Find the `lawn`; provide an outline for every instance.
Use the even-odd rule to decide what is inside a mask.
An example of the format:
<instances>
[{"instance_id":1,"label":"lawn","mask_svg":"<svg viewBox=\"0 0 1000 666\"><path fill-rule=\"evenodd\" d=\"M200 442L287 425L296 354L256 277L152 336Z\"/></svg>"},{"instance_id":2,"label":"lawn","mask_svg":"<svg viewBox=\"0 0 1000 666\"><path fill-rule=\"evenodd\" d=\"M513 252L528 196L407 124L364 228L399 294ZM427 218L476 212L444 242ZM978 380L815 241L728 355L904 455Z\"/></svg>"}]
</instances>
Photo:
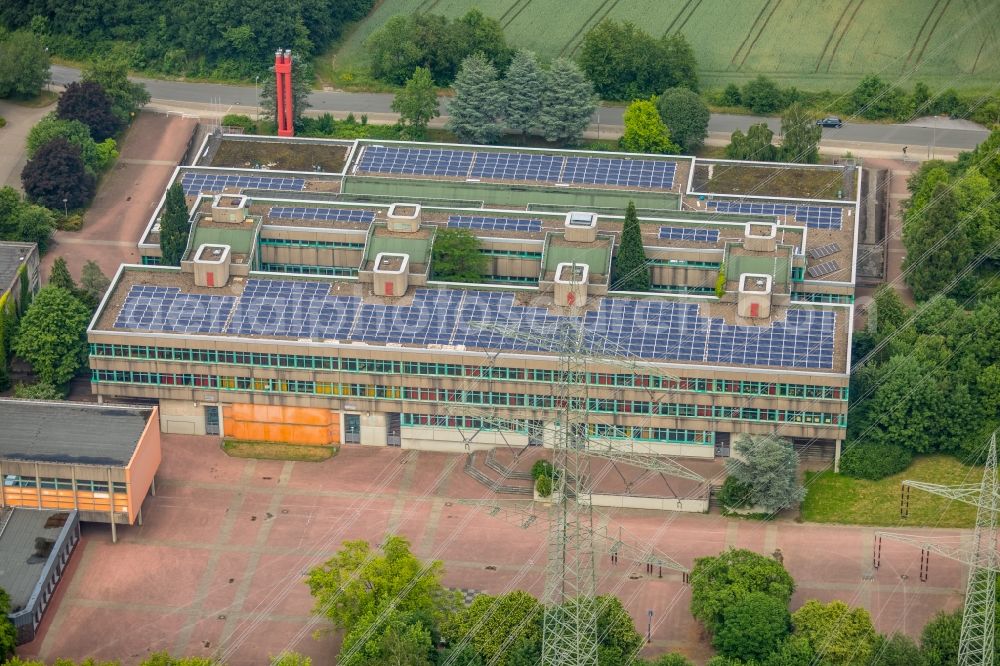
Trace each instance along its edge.
<instances>
[{"instance_id":1,"label":"lawn","mask_svg":"<svg viewBox=\"0 0 1000 666\"><path fill-rule=\"evenodd\" d=\"M252 441L240 441L227 439L223 443L222 447L225 453L231 457L270 460L296 461L307 462L320 462L331 458L336 452L335 447L302 445Z\"/></svg>"},{"instance_id":2,"label":"lawn","mask_svg":"<svg viewBox=\"0 0 1000 666\"><path fill-rule=\"evenodd\" d=\"M905 85L920 79L934 86L968 89L991 87L1000 76L1000 59L994 58L990 3L933 2L929 0L835 0L791 3L774 0L700 0L693 2L650 0L579 0L569 4L562 0L496 0L487 4L470 0L384 0L330 52L317 59L320 74L335 85L349 87L370 85L363 41L393 15L417 12L457 17L474 7L499 20L511 45L533 50L546 60L561 56L575 57L586 32L604 18L633 21L655 36L680 30L691 43L700 66L699 75L706 87L720 88L731 82L740 83L765 73L785 85L812 91L851 89L864 74L876 72L890 81L912 72Z\"/></svg>"},{"instance_id":3,"label":"lawn","mask_svg":"<svg viewBox=\"0 0 1000 666\"><path fill-rule=\"evenodd\" d=\"M900 490L903 479L945 484L976 483L981 480L982 469L966 466L951 456L939 455L917 457L906 471L879 481L864 481L829 472L806 472L806 485L808 494L801 508L802 520L810 522L856 524L889 527L917 526L932 527L973 527L975 522L975 507L915 490L910 491L908 519L900 519Z\"/></svg>"}]
</instances>

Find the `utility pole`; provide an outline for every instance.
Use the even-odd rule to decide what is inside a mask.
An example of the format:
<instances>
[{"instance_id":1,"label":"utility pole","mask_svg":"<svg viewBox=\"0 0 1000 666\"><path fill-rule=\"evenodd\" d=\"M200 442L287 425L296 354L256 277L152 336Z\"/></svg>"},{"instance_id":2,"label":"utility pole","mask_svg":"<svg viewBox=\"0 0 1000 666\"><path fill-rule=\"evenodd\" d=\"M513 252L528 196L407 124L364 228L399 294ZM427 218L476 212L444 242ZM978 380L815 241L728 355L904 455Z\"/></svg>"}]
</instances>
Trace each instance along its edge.
<instances>
[{"instance_id":1,"label":"utility pole","mask_svg":"<svg viewBox=\"0 0 1000 666\"><path fill-rule=\"evenodd\" d=\"M904 480L901 495L901 517L905 518L908 512L910 488L977 506L976 525L971 543L966 545L961 543L949 544L940 539L930 540L917 536L877 531L873 562L876 570L880 563L881 538L885 538L921 546L920 581L926 582L930 555L933 552L967 564L969 566L959 646L957 666L992 666L994 662L994 643L996 604L996 579L1000 569L1000 558L998 554L998 515L1000 503L997 469L996 432L991 436L985 469L981 483L951 486Z\"/></svg>"}]
</instances>

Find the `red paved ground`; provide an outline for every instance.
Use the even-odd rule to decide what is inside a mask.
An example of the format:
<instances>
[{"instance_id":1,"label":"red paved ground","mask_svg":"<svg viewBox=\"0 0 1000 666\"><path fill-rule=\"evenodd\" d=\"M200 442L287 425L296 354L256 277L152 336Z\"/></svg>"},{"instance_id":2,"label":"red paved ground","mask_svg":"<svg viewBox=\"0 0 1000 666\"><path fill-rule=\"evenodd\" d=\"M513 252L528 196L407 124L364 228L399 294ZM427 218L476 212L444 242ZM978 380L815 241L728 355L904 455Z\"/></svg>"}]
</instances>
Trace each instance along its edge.
<instances>
[{"instance_id":1,"label":"red paved ground","mask_svg":"<svg viewBox=\"0 0 1000 666\"><path fill-rule=\"evenodd\" d=\"M89 524L35 642L22 648L22 656L119 659L131 665L153 651L222 656L232 666L256 664L288 647L307 654L321 663L330 663L338 645L336 635L312 636L327 625L311 615L312 601L301 575L334 552L345 539L380 541L388 533L407 535L420 557L444 559L446 585L500 593L518 587L541 595L545 552L542 522L522 530L518 522L490 517L484 510L457 503L456 498L482 498L487 491L462 473L463 456L386 449L346 448L334 459L323 463L285 463L228 459L212 438L165 436L157 496L146 500L144 526L119 529L120 542L112 546L108 527ZM695 559L734 545L769 554L779 547L797 584L793 608L810 598L843 600L870 609L880 632L902 630L915 635L936 609L957 607L961 598L963 568L940 558L933 559L928 583L917 581L919 553L906 545L883 543L881 566L872 579L872 528L731 520L715 516L633 511L601 511L595 520L615 535L622 526L625 540L648 542L690 567ZM690 589L671 571L662 576L599 557L599 590L620 596L644 632L647 609L655 612L651 654L675 648L703 663L712 653L689 613Z\"/></svg>"},{"instance_id":2,"label":"red paved ground","mask_svg":"<svg viewBox=\"0 0 1000 666\"><path fill-rule=\"evenodd\" d=\"M121 263L139 263L139 256L136 244L163 194L170 176L186 150L188 140L196 129L197 121L191 118L147 112L142 112L128 132L120 149L120 156L114 168L103 177L93 203L86 213L82 229L77 232L56 231L51 248L43 259L43 275L45 280L56 257L64 256L74 278L78 279L81 268L88 259L97 261L107 276L112 277Z\"/></svg>"}]
</instances>

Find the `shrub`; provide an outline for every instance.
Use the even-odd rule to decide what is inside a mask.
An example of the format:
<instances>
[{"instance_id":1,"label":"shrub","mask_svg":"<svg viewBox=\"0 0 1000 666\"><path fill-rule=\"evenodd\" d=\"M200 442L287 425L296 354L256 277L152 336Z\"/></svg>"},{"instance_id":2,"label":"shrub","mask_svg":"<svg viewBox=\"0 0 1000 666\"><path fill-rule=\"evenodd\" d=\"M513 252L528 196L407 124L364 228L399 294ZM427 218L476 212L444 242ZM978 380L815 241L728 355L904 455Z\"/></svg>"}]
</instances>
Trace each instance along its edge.
<instances>
[{"instance_id":1,"label":"shrub","mask_svg":"<svg viewBox=\"0 0 1000 666\"><path fill-rule=\"evenodd\" d=\"M7 123L6 119L4 117L0 116L0 128L4 127Z\"/></svg>"},{"instance_id":2,"label":"shrub","mask_svg":"<svg viewBox=\"0 0 1000 666\"><path fill-rule=\"evenodd\" d=\"M551 463L546 460L538 460L531 466L531 475L533 479L537 479L543 476L552 477L553 475L554 469Z\"/></svg>"},{"instance_id":3,"label":"shrub","mask_svg":"<svg viewBox=\"0 0 1000 666\"><path fill-rule=\"evenodd\" d=\"M55 224L56 228L63 231L78 231L82 228L83 218L81 214L71 214L67 217L61 216L55 219Z\"/></svg>"},{"instance_id":4,"label":"shrub","mask_svg":"<svg viewBox=\"0 0 1000 666\"><path fill-rule=\"evenodd\" d=\"M244 133L251 134L255 133L256 128L256 124L249 116L242 114L227 114L222 118L221 125L229 127L237 127L242 129Z\"/></svg>"},{"instance_id":5,"label":"shrub","mask_svg":"<svg viewBox=\"0 0 1000 666\"><path fill-rule=\"evenodd\" d=\"M65 400L65 394L50 383L40 382L33 384L25 384L21 383L17 384L14 390L14 397L18 399L41 400Z\"/></svg>"},{"instance_id":6,"label":"shrub","mask_svg":"<svg viewBox=\"0 0 1000 666\"><path fill-rule=\"evenodd\" d=\"M723 484L719 494L719 499L726 508L737 508L747 505L751 489L749 485L741 482L734 477L727 477Z\"/></svg>"},{"instance_id":7,"label":"shrub","mask_svg":"<svg viewBox=\"0 0 1000 666\"><path fill-rule=\"evenodd\" d=\"M910 464L912 460L912 452L900 445L883 442L855 444L846 448L841 457L840 464L841 473L855 478L871 480L879 480L905 470Z\"/></svg>"},{"instance_id":8,"label":"shrub","mask_svg":"<svg viewBox=\"0 0 1000 666\"><path fill-rule=\"evenodd\" d=\"M540 497L547 497L551 496L553 487L553 482L551 477L547 475L543 475L538 477L535 482L535 489Z\"/></svg>"}]
</instances>

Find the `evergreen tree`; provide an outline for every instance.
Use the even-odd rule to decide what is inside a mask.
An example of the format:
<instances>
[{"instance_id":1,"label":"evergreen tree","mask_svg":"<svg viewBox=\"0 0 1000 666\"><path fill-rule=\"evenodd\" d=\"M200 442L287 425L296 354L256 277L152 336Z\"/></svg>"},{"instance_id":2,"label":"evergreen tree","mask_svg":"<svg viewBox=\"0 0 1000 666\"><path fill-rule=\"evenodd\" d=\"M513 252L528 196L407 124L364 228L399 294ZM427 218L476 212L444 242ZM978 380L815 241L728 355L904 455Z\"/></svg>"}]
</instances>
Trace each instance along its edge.
<instances>
[{"instance_id":1,"label":"evergreen tree","mask_svg":"<svg viewBox=\"0 0 1000 666\"><path fill-rule=\"evenodd\" d=\"M681 151L680 147L671 142L671 133L659 115L653 100L636 100L629 105L624 114L624 132L619 141L620 148L625 151L643 153L675 154Z\"/></svg>"},{"instance_id":2,"label":"evergreen tree","mask_svg":"<svg viewBox=\"0 0 1000 666\"><path fill-rule=\"evenodd\" d=\"M92 300L95 305L100 301L110 284L110 280L105 275L98 264L92 260L88 260L83 267L81 273L81 278L80 289Z\"/></svg>"},{"instance_id":3,"label":"evergreen tree","mask_svg":"<svg viewBox=\"0 0 1000 666\"><path fill-rule=\"evenodd\" d=\"M403 126L408 128L413 138L421 138L425 137L428 124L430 120L439 116L440 112L435 88L429 69L422 67L417 67L406 83L405 87L396 94L391 105L392 110L400 114L400 122Z\"/></svg>"},{"instance_id":4,"label":"evergreen tree","mask_svg":"<svg viewBox=\"0 0 1000 666\"><path fill-rule=\"evenodd\" d=\"M491 143L496 141L502 133L502 127L498 120L504 110L500 84L497 78L497 70L480 52L464 59L454 83L455 96L448 107L449 117L447 127L457 135L462 142Z\"/></svg>"},{"instance_id":5,"label":"evergreen tree","mask_svg":"<svg viewBox=\"0 0 1000 666\"><path fill-rule=\"evenodd\" d=\"M648 291L650 287L650 279L646 256L642 242L641 229L638 219L634 202L630 201L627 207L618 252L615 256L612 273L612 288L621 291Z\"/></svg>"},{"instance_id":6,"label":"evergreen tree","mask_svg":"<svg viewBox=\"0 0 1000 666\"><path fill-rule=\"evenodd\" d=\"M734 449L741 456L730 458L725 465L728 474L750 488L747 504L760 506L769 512L795 506L805 498L805 490L798 482L798 457L791 443L778 437L743 434L736 442Z\"/></svg>"},{"instance_id":7,"label":"evergreen tree","mask_svg":"<svg viewBox=\"0 0 1000 666\"><path fill-rule=\"evenodd\" d=\"M188 241L188 236L190 229L188 212L183 190L181 183L176 183L168 190L160 225L160 242L163 264L175 266L179 265Z\"/></svg>"},{"instance_id":8,"label":"evergreen tree","mask_svg":"<svg viewBox=\"0 0 1000 666\"><path fill-rule=\"evenodd\" d=\"M782 145L780 151L782 161L798 163L817 163L819 155L818 145L822 137L822 128L815 123L815 119L807 112L801 103L796 102L789 107L782 116L781 124L782 132Z\"/></svg>"},{"instance_id":9,"label":"evergreen tree","mask_svg":"<svg viewBox=\"0 0 1000 666\"><path fill-rule=\"evenodd\" d=\"M534 53L526 50L520 50L515 54L502 83L502 90L506 103L506 124L510 129L521 132L523 137L538 127L542 96L545 88L545 74L541 69Z\"/></svg>"},{"instance_id":10,"label":"evergreen tree","mask_svg":"<svg viewBox=\"0 0 1000 666\"><path fill-rule=\"evenodd\" d=\"M65 259L62 257L58 257L53 264L48 283L49 286L54 286L63 288L72 293L75 293L77 289L76 285L68 269Z\"/></svg>"},{"instance_id":11,"label":"evergreen tree","mask_svg":"<svg viewBox=\"0 0 1000 666\"><path fill-rule=\"evenodd\" d=\"M543 93L539 124L544 138L548 141L560 141L566 144L574 144L578 142L589 123L597 103L592 84L581 69L572 61L561 58L553 62L546 78L546 86Z\"/></svg>"},{"instance_id":12,"label":"evergreen tree","mask_svg":"<svg viewBox=\"0 0 1000 666\"><path fill-rule=\"evenodd\" d=\"M908 252L903 264L905 278L917 300L926 300L946 289L957 273L971 261L973 253L964 226L959 223L957 209L958 205L953 192L945 183L937 183L928 203L923 209L907 216L903 231L903 240Z\"/></svg>"}]
</instances>

